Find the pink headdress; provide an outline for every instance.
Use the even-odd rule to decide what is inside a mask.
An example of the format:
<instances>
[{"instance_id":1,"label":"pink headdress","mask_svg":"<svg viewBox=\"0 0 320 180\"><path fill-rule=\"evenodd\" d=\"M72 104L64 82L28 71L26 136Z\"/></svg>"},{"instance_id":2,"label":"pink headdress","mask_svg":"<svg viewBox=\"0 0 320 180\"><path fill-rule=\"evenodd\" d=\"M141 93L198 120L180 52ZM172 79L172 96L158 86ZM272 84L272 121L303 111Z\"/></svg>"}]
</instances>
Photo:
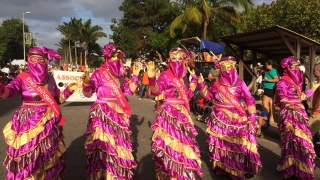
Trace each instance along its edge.
<instances>
[{"instance_id":1,"label":"pink headdress","mask_svg":"<svg viewBox=\"0 0 320 180\"><path fill-rule=\"evenodd\" d=\"M117 46L117 47L112 44L106 44L103 49L103 54L105 59L110 59L114 54L115 52L116 54L116 50L121 50L121 52L118 56L120 57L118 58L123 58L124 56L124 54L122 52L122 48Z\"/></svg>"},{"instance_id":2,"label":"pink headdress","mask_svg":"<svg viewBox=\"0 0 320 180\"><path fill-rule=\"evenodd\" d=\"M294 56L289 56L289 57L282 59L280 63L282 68L285 69L289 68L292 64L298 61L299 59Z\"/></svg>"},{"instance_id":3,"label":"pink headdress","mask_svg":"<svg viewBox=\"0 0 320 180\"><path fill-rule=\"evenodd\" d=\"M172 48L169 52L169 60L173 58L175 59L178 58L182 58L180 59L184 60L189 57L190 57L190 56L189 52L185 50L178 47L179 48Z\"/></svg>"},{"instance_id":4,"label":"pink headdress","mask_svg":"<svg viewBox=\"0 0 320 180\"><path fill-rule=\"evenodd\" d=\"M222 60L215 62L215 67L218 69L225 70L234 68L236 63L236 58L232 56L226 56L228 57L224 57L220 59Z\"/></svg>"},{"instance_id":5,"label":"pink headdress","mask_svg":"<svg viewBox=\"0 0 320 180\"><path fill-rule=\"evenodd\" d=\"M282 59L280 63L282 68L284 69L283 75L288 75L297 85L301 85L303 82L303 74L301 70L300 71L299 66L300 62L299 59L294 56L289 56L289 57Z\"/></svg>"},{"instance_id":6,"label":"pink headdress","mask_svg":"<svg viewBox=\"0 0 320 180\"><path fill-rule=\"evenodd\" d=\"M60 60L62 58L55 50L48 48L44 46L42 47L35 46L29 49L27 54L29 55L36 54L47 57L47 58L50 63L53 59L54 58Z\"/></svg>"}]
</instances>

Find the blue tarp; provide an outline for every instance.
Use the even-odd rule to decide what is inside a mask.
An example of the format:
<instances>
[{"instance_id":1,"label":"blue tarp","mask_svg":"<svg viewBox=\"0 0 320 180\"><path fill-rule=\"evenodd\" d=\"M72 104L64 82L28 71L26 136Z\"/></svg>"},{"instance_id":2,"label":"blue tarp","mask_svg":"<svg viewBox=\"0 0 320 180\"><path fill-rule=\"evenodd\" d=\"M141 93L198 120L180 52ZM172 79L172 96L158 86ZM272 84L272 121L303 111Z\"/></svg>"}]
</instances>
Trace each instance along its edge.
<instances>
[{"instance_id":1,"label":"blue tarp","mask_svg":"<svg viewBox=\"0 0 320 180\"><path fill-rule=\"evenodd\" d=\"M200 44L200 49L207 49L211 51L216 54L222 54L224 50L224 45L219 43L213 42L203 39L201 39Z\"/></svg>"}]
</instances>

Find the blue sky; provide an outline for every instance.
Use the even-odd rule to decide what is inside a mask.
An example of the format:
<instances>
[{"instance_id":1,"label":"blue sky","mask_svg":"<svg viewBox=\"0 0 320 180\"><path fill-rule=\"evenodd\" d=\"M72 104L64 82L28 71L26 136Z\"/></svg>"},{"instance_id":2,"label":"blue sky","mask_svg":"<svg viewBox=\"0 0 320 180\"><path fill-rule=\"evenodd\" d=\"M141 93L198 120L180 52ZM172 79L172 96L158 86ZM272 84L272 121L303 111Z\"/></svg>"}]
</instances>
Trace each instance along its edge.
<instances>
[{"instance_id":1,"label":"blue sky","mask_svg":"<svg viewBox=\"0 0 320 180\"><path fill-rule=\"evenodd\" d=\"M113 18L121 19L122 13L118 8L124 0L50 0L0 0L0 23L4 20L12 18L23 18L23 12L31 12L31 14L24 14L25 23L29 26L30 33L31 31L36 40L37 45L56 49L58 47L54 44L57 44L63 36L60 33L56 28L64 22L69 22L71 17L82 18L83 22L89 19L92 19L92 25L98 25L102 27L107 35L111 34L110 26L112 17ZM259 5L263 3L270 4L273 0L253 0L255 5ZM102 46L109 42L109 38L102 38L97 41Z\"/></svg>"}]
</instances>

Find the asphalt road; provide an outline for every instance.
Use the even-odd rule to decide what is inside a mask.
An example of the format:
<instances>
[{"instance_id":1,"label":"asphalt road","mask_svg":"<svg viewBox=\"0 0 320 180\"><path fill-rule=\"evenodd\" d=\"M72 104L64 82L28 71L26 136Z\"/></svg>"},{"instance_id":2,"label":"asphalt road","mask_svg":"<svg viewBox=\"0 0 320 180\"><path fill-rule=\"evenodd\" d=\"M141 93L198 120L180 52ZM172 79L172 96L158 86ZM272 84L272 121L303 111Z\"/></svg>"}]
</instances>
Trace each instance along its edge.
<instances>
[{"instance_id":1,"label":"asphalt road","mask_svg":"<svg viewBox=\"0 0 320 180\"><path fill-rule=\"evenodd\" d=\"M91 102L67 102L61 105L61 109L66 121L63 132L65 137L65 141L67 149L66 154L66 171L64 180L79 180L86 179L86 173L85 166L86 162L84 145L85 139L85 132L87 123L87 119ZM134 156L138 164L134 179L139 180L153 180L155 175L151 151L151 142L152 130L150 129L150 125L154 119L156 114L153 112L155 103L151 100L139 100L138 96L128 97L128 99L133 111L131 118L132 119L131 126L134 138ZM281 179L276 170L276 166L280 155L280 149L278 145L279 138L275 124L273 124L267 131L264 138L258 138L259 146L259 151L263 165L263 168L260 174L253 178L253 180L276 180ZM201 149L202 169L204 174L203 179L206 180L215 179L212 173L211 165L207 151L206 132L205 134L206 124L194 120L194 123L198 132L197 140ZM11 99L0 99L0 129L3 129L6 124L8 123L17 107L22 103L19 97L16 97ZM0 160L2 161L6 154L6 146L3 134L0 134ZM316 166L315 179L320 179L320 160L316 158ZM5 168L0 165L0 179L5 179Z\"/></svg>"}]
</instances>

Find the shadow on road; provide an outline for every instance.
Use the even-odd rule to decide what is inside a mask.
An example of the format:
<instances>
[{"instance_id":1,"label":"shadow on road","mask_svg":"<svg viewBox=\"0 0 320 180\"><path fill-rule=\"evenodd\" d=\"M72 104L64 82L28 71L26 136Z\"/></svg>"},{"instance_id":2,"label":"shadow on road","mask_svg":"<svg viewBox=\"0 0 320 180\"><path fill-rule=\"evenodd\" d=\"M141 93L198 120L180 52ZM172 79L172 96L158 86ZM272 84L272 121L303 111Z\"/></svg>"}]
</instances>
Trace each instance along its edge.
<instances>
[{"instance_id":1,"label":"shadow on road","mask_svg":"<svg viewBox=\"0 0 320 180\"><path fill-rule=\"evenodd\" d=\"M21 97L19 94L18 96L8 99L0 99L1 103L5 104L5 106L1 106L0 111L0 115L2 116L6 114L7 113L11 113L13 116L13 111L11 110L16 110L22 103ZM10 120L9 118L8 120Z\"/></svg>"},{"instance_id":2,"label":"shadow on road","mask_svg":"<svg viewBox=\"0 0 320 180\"><path fill-rule=\"evenodd\" d=\"M208 166L206 168L210 169L209 170L210 175L212 179L216 179L215 178L212 168L212 162L210 160L210 156L208 152L207 134L206 132L201 129L203 128L201 128L196 125L195 124L196 131L197 129L198 135L196 136L196 140L198 144L198 146L200 150L201 159L203 163L201 169L205 169L204 166Z\"/></svg>"},{"instance_id":3,"label":"shadow on road","mask_svg":"<svg viewBox=\"0 0 320 180\"><path fill-rule=\"evenodd\" d=\"M149 153L143 157L139 162L138 166L135 172L134 171L135 175L133 179L138 180L146 179L147 180L152 180L156 179L155 176L155 163L152 158L152 153Z\"/></svg>"},{"instance_id":4,"label":"shadow on road","mask_svg":"<svg viewBox=\"0 0 320 180\"><path fill-rule=\"evenodd\" d=\"M64 180L73 180L77 179L78 180L83 180L87 179L86 170L86 157L84 145L85 144L86 136L84 133L81 137L79 137L73 141L72 142L66 151L66 170L64 176Z\"/></svg>"},{"instance_id":5,"label":"shadow on road","mask_svg":"<svg viewBox=\"0 0 320 180\"><path fill-rule=\"evenodd\" d=\"M135 161L137 158L137 156L136 155L138 151L139 142L138 141L139 130L137 126L141 126L143 123L145 119L143 116L139 121L138 115L132 114L131 114L130 118L131 122L130 125L132 132L132 140L133 154Z\"/></svg>"},{"instance_id":6,"label":"shadow on road","mask_svg":"<svg viewBox=\"0 0 320 180\"><path fill-rule=\"evenodd\" d=\"M263 145L259 144L258 153L259 151L261 161L263 167L259 175L259 177L263 177L267 179L270 178L270 174L277 174L277 165L278 161L280 158L280 156L275 153L274 152L270 150L270 148L262 146ZM280 176L279 174L279 178L280 180Z\"/></svg>"}]
</instances>

